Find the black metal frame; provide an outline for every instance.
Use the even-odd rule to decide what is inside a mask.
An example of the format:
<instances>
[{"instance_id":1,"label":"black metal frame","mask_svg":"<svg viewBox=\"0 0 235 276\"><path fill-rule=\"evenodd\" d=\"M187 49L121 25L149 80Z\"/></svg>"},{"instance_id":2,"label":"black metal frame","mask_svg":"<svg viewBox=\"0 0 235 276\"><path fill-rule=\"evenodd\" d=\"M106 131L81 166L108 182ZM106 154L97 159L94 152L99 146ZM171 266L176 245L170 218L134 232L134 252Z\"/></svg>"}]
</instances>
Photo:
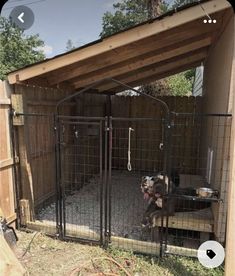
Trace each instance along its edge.
<instances>
[{"instance_id":1,"label":"black metal frame","mask_svg":"<svg viewBox=\"0 0 235 276\"><path fill-rule=\"evenodd\" d=\"M116 80L108 78L97 82L63 99L57 103L55 113L53 116L54 123L55 151L55 169L56 173L55 177L56 197L56 221L57 235L62 239L67 240L67 239L98 244L107 247L111 240L112 214L112 201L111 197L112 191L112 150L113 128L113 123L116 121L138 121L142 122L149 121L156 121L156 118L113 118L111 110L111 100L109 95L107 95L107 113L105 117L64 116L60 114L60 107L63 103L80 95L108 80L120 85L125 88L133 91L159 103L161 107L165 112L165 116L163 120L164 130L164 148L164 164L163 169L165 177L170 175L172 165L171 162L172 131L174 128L174 118L182 116L190 116L201 117L206 116L217 117L215 116L227 117L232 115L226 114L200 114L182 113L170 112L169 108L166 103L159 99L139 91ZM61 124L65 122L88 125L94 124L99 128L100 164L100 239L98 240L70 237L66 232L65 199L62 180L62 171L61 162L62 154L60 145L61 137ZM167 254L168 236L168 222L169 216L167 211L167 215L165 221L163 216L161 217L160 238L160 256ZM206 201L192 196L180 196L186 200L201 201ZM48 114L14 114L14 115L48 116ZM166 191L166 197L171 197L171 189L168 185L168 191ZM208 202L214 202L219 201L219 199L208 199ZM168 206L162 206L167 209L168 211ZM165 236L163 233L163 229L165 229ZM104 162L102 159L104 155Z\"/></svg>"},{"instance_id":2,"label":"black metal frame","mask_svg":"<svg viewBox=\"0 0 235 276\"><path fill-rule=\"evenodd\" d=\"M103 198L103 194L104 184L102 180L103 174L102 169L103 171L103 163L102 159L103 155L103 142L102 133L104 129L104 125L106 125L107 118L99 117L91 117L73 116L69 116L59 115L55 118L57 118L57 127L55 127L58 133L56 143L57 147L57 161L56 165L57 169L57 180L56 178L58 196L57 197L57 205L56 209L58 210L57 219L57 228L59 229L58 234L61 239L70 239L82 242L86 242L103 245L104 243L104 234L103 227L104 221L103 216L104 210L103 202L104 202ZM100 187L100 222L100 239L98 240L90 239L86 239L78 237L73 237L69 236L66 232L66 206L65 197L64 186L61 180L62 176L61 177L61 172L62 168L61 161L62 154L60 145L61 127L64 124L90 126L96 126L99 131L99 158L100 162L99 163L100 179L99 183ZM106 137L105 139L105 144L107 144ZM106 164L106 158L105 161Z\"/></svg>"},{"instance_id":3,"label":"black metal frame","mask_svg":"<svg viewBox=\"0 0 235 276\"><path fill-rule=\"evenodd\" d=\"M159 103L161 108L165 111L164 129L164 150L165 154L164 161L164 166L163 171L165 176L170 174L170 167L168 162L169 158L169 144L168 140L171 134L170 113L168 105L163 101L153 96L147 94L143 92L137 90L132 87L117 80L112 78L106 78L99 81L95 82L89 86L73 94L66 97L58 102L56 106L55 113L55 125L54 129L57 131L56 138L56 147L58 162L56 160L56 182L58 195L57 200L57 210L59 210L59 214L57 214L58 221L57 222L58 234L62 239L66 236L62 229L63 222L62 217L62 212L64 208L62 205L63 203L63 196L61 184L61 168L60 164L61 160L61 153L58 144L60 133L59 119L61 116L59 112L60 106L65 102L85 93L103 83L110 81L115 83L125 88L152 100ZM111 102L110 95L107 95L107 105L109 113L105 121L105 161L104 168L105 166L104 179L105 194L104 211L104 240L103 245L107 246L111 239L111 192L112 187L111 182L112 160L112 124L111 109L110 104ZM160 244L160 254L163 255L162 244L163 246L163 239L161 239ZM101 118L93 117L92 118L86 117L88 121L89 119L96 120ZM146 120L146 118L135 118L138 120ZM81 119L81 117L77 116L76 119ZM162 218L162 229L163 227L163 216ZM103 239L101 234L101 236L101 242ZM100 229L100 234L102 231ZM103 217L103 214L100 215ZM74 116L70 116L74 118ZM90 242L89 240L86 241Z\"/></svg>"}]
</instances>

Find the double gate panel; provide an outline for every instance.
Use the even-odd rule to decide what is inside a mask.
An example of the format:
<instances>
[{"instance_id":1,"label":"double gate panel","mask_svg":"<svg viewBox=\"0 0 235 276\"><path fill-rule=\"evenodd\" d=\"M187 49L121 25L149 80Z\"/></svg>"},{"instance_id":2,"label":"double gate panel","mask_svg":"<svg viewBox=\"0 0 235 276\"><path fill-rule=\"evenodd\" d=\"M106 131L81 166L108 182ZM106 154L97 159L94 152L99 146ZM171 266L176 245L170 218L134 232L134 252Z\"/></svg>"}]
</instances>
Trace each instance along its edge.
<instances>
[{"instance_id":1,"label":"double gate panel","mask_svg":"<svg viewBox=\"0 0 235 276\"><path fill-rule=\"evenodd\" d=\"M58 153L58 179L60 184L58 190L61 197L58 201L58 226L59 224L63 238L77 238L82 240L98 242L106 246L109 242L120 247L126 248L128 242L132 241L133 246L129 246L131 250L157 254L160 248L160 240L153 240L151 230L148 234L141 228L141 222L148 203L144 198L140 185L143 176L153 176L164 169L164 152L165 127L164 120L158 120L150 118L115 118L109 117L105 118L60 116L58 122L58 138L59 142Z\"/></svg>"},{"instance_id":2,"label":"double gate panel","mask_svg":"<svg viewBox=\"0 0 235 276\"><path fill-rule=\"evenodd\" d=\"M105 182L104 173L104 167L105 160L103 160L104 136L104 127L105 123L103 118L87 118L64 116L59 116L59 148L58 146L59 157L58 172L60 185L59 189L62 200L59 200L59 223L61 227L63 237L70 237L96 242L103 243L104 225L104 210L103 206L104 186Z\"/></svg>"}]
</instances>

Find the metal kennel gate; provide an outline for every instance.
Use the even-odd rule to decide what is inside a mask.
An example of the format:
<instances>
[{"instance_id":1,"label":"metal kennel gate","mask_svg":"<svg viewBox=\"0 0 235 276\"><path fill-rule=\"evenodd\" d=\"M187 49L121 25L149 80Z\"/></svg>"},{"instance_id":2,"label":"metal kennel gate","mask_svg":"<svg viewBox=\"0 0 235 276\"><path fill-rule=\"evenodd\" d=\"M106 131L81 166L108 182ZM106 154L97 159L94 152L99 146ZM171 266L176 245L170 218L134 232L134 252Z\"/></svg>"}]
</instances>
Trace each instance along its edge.
<instances>
[{"instance_id":1,"label":"metal kennel gate","mask_svg":"<svg viewBox=\"0 0 235 276\"><path fill-rule=\"evenodd\" d=\"M107 146L107 135L103 135L107 119L99 117L59 116L57 119L58 132L57 141L57 165L58 201L58 223L60 231L60 235L65 239L75 239L83 241L89 241L95 243L103 244L104 236L104 220L105 216L104 209L104 191L106 179L105 168L107 160L102 159L105 155L103 151ZM88 184L94 186L92 191Z\"/></svg>"},{"instance_id":2,"label":"metal kennel gate","mask_svg":"<svg viewBox=\"0 0 235 276\"><path fill-rule=\"evenodd\" d=\"M146 207L140 187L141 177L146 174L151 175L156 174L166 166L165 145L166 124L164 119L144 118L123 118L103 117L60 116L56 117L57 125L57 181L57 223L60 235L64 239L71 239L96 243L107 246L111 242L119 246L124 247L127 240L131 238L133 245L136 239L137 246L133 246L133 251L146 251L144 247L148 248L149 242L142 242L141 218ZM147 253L159 254L159 241L156 247L152 244ZM145 135L141 138L137 137L141 132ZM118 175L114 176L115 172L121 171ZM143 243L139 248L138 243ZM138 228L135 232L132 228Z\"/></svg>"},{"instance_id":3,"label":"metal kennel gate","mask_svg":"<svg viewBox=\"0 0 235 276\"><path fill-rule=\"evenodd\" d=\"M120 240L113 239L112 228L113 224L112 219L112 180L113 164L112 157L113 151L112 147L113 143L113 123L120 119L122 121L128 118L112 118L110 115L106 117L94 117L62 116L59 113L59 107L65 102L108 80L104 79L85 88L78 92L63 99L57 103L55 119L56 123L56 153L57 199L57 224L61 238L66 238L98 243L107 246L109 242L120 244ZM168 143L170 127L169 122L169 109L166 103L161 100L138 91L127 85L113 79L107 79L137 93L141 94L159 104L165 115L162 119L158 120L161 129L163 129L161 143L155 146L164 154L161 170L167 173L170 168L168 161L169 148ZM92 214L89 221L85 222L86 212L88 208L85 198L81 198L78 194L82 194L82 190L89 192L96 191L96 198L94 195L90 203ZM72 173L71 165L76 165L79 154L82 160L83 164L78 164L80 167L77 173ZM155 121L151 118L132 118L137 121ZM91 148L96 151L90 160L83 157L92 152ZM159 254L159 246L156 248L151 248L151 252L146 253ZM71 203L74 198L78 200L76 206ZM142 252L141 247L146 246L142 244L135 251ZM138 187L140 192L140 178L138 178ZM130 160L128 160L127 168L131 166ZM86 191L89 186L92 187L92 191ZM78 141L82 141L83 146L79 146ZM130 157L130 147L126 152ZM95 205L98 196L100 203ZM97 181L99 184L99 193L97 190ZM158 171L159 167L154 169L154 173ZM129 126L129 141L131 135ZM94 170L87 170L92 166ZM99 180L96 179L99 172ZM97 229L99 229L99 233L97 236ZM132 244L136 241L131 240ZM94 144L90 143L92 139ZM141 241L137 241L137 244Z\"/></svg>"}]
</instances>

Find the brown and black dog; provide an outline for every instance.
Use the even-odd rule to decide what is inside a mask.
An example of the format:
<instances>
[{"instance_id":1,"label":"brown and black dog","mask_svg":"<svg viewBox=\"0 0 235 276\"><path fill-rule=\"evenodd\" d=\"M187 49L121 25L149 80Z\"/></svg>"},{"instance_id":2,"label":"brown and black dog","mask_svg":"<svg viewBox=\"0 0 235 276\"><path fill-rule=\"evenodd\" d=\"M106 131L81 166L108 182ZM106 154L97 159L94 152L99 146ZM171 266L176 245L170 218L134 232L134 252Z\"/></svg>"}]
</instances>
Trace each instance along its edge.
<instances>
[{"instance_id":1,"label":"brown and black dog","mask_svg":"<svg viewBox=\"0 0 235 276\"><path fill-rule=\"evenodd\" d=\"M149 227L153 226L153 217L155 221L162 216L173 216L175 212L189 211L193 211L209 207L207 203L194 201L190 201L182 198L179 196L185 195L196 196L196 191L192 187L184 188L176 187L175 183L168 178L168 177L163 175L163 173L160 173L156 176L152 177L146 176L142 177L141 189L144 194L144 199L148 201L148 206L144 214L142 221L142 227L150 226ZM175 195L174 196L166 197L167 194Z\"/></svg>"},{"instance_id":2,"label":"brown and black dog","mask_svg":"<svg viewBox=\"0 0 235 276\"><path fill-rule=\"evenodd\" d=\"M160 172L157 176L153 176L153 177L146 176L142 177L141 188L141 189L144 194L144 199L149 201L148 202L148 206L144 214L142 221L142 225L143 227L150 226L152 221L153 217L158 217L168 215L174 215L175 209L175 202L174 200L170 198L166 199L164 196L166 195L168 191L169 179L166 177L161 173ZM168 208L163 208L165 207L167 203ZM173 183L171 183L172 187ZM166 212L167 209L167 214Z\"/></svg>"}]
</instances>

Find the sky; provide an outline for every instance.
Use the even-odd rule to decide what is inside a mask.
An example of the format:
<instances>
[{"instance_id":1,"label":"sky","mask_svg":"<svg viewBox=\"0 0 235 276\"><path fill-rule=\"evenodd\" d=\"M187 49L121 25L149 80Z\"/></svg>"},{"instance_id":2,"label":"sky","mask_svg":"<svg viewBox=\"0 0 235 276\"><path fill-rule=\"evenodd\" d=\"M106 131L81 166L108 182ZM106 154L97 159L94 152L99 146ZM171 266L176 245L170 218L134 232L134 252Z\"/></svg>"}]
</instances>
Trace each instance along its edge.
<instances>
[{"instance_id":1,"label":"sky","mask_svg":"<svg viewBox=\"0 0 235 276\"><path fill-rule=\"evenodd\" d=\"M118 0L39 0L9 0L4 6L1 15L7 18L14 7L20 5L25 5L32 9L35 19L33 26L29 29L25 31L26 35L39 33L40 37L45 43L44 51L47 57L51 57L65 52L67 40L71 39L77 47L84 45L97 39L99 39L99 35L102 30L102 16L107 11L112 11L112 4Z\"/></svg>"},{"instance_id":2,"label":"sky","mask_svg":"<svg viewBox=\"0 0 235 276\"><path fill-rule=\"evenodd\" d=\"M120 1L121 0L9 0L4 6L1 15L7 17L15 6L24 5L32 9L35 19L33 26L29 29L25 31L25 35L35 34L39 34L40 37L45 43L43 50L47 58L49 58L62 53L66 51L66 43L70 38L77 47L84 45L98 39L102 29L102 16L107 11L113 11L113 3ZM168 3L174 0L167 0Z\"/></svg>"}]
</instances>

